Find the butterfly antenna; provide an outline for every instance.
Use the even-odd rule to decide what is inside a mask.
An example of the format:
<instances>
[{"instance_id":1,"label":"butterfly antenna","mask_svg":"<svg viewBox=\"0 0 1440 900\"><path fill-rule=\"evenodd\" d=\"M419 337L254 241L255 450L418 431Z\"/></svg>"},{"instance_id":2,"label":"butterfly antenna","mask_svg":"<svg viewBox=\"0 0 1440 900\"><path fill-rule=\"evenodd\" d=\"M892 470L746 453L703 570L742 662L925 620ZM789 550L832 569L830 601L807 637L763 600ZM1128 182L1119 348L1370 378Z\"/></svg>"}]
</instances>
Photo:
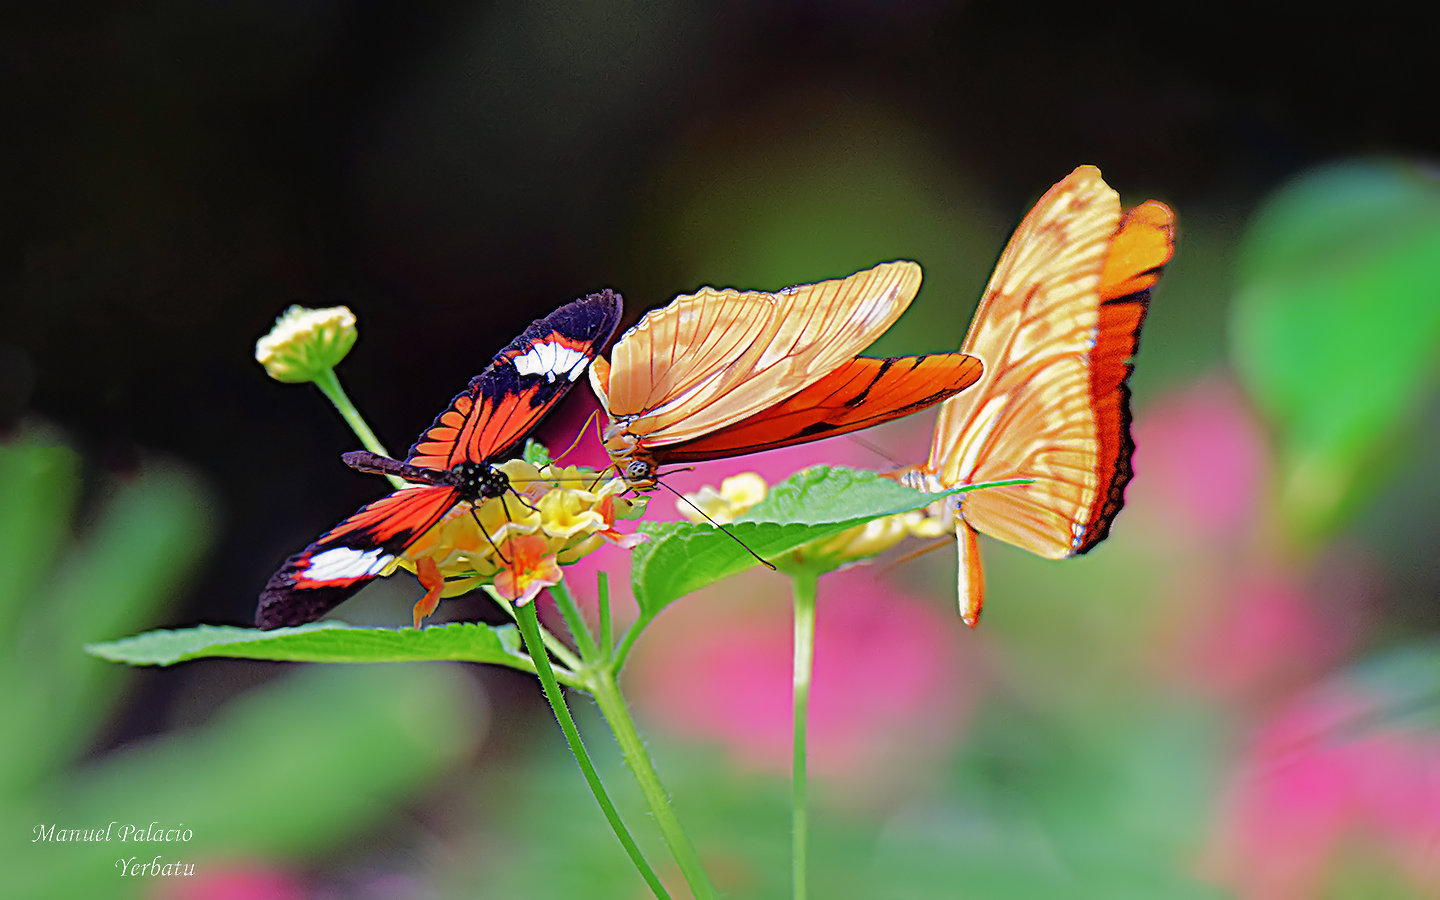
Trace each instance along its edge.
<instances>
[{"instance_id":1,"label":"butterfly antenna","mask_svg":"<svg viewBox=\"0 0 1440 900\"><path fill-rule=\"evenodd\" d=\"M762 557L742 541L723 525L715 520L687 497L657 479L657 484L673 494L680 500L684 502L701 515L705 520L724 533L746 550L755 559L772 571L776 570L776 566Z\"/></svg>"},{"instance_id":2,"label":"butterfly antenna","mask_svg":"<svg viewBox=\"0 0 1440 900\"><path fill-rule=\"evenodd\" d=\"M884 449L870 441L855 434L848 435L850 440L873 453L888 462L894 467L898 469L903 467L904 463L896 459Z\"/></svg>"},{"instance_id":3,"label":"butterfly antenna","mask_svg":"<svg viewBox=\"0 0 1440 900\"><path fill-rule=\"evenodd\" d=\"M878 574L886 574L902 564L906 564L944 547L950 542L950 538L938 538L916 551L912 551L896 559L880 569Z\"/></svg>"},{"instance_id":4,"label":"butterfly antenna","mask_svg":"<svg viewBox=\"0 0 1440 900\"><path fill-rule=\"evenodd\" d=\"M492 548L497 556L505 565L510 566L510 561L505 556L496 543L493 538L484 527L479 518L476 505L472 504L470 508L471 515L480 531ZM503 506L503 494L502 496L502 508Z\"/></svg>"},{"instance_id":5,"label":"butterfly antenna","mask_svg":"<svg viewBox=\"0 0 1440 900\"><path fill-rule=\"evenodd\" d=\"M605 472L610 471L608 466L599 472L601 477L591 481L585 477L578 477L574 476L564 477L555 476L532 478L514 478L508 479L514 484L528 484L545 483L558 484L566 482L575 483L584 483L589 481L589 485L586 489L592 489L602 479ZM521 497L523 503L523 494L515 490L515 493ZM538 511L532 505L531 510Z\"/></svg>"},{"instance_id":6,"label":"butterfly antenna","mask_svg":"<svg viewBox=\"0 0 1440 900\"><path fill-rule=\"evenodd\" d=\"M599 437L598 420L600 410L597 409L592 411L586 421L579 430L575 438L569 446L557 456L553 458L552 462L558 462L576 448L581 440L592 421L597 423L597 438Z\"/></svg>"}]
</instances>

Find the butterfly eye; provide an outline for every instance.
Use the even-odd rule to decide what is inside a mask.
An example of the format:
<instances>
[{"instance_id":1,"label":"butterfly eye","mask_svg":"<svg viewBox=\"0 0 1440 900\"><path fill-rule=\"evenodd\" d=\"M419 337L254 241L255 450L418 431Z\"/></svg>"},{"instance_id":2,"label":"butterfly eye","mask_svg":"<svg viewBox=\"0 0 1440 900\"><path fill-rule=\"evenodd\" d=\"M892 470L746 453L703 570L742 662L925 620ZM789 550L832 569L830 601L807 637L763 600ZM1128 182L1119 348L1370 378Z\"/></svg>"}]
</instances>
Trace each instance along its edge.
<instances>
[{"instance_id":1,"label":"butterfly eye","mask_svg":"<svg viewBox=\"0 0 1440 900\"><path fill-rule=\"evenodd\" d=\"M642 460L632 460L626 465L625 472L626 480L635 483L653 483L654 475L652 463Z\"/></svg>"}]
</instances>

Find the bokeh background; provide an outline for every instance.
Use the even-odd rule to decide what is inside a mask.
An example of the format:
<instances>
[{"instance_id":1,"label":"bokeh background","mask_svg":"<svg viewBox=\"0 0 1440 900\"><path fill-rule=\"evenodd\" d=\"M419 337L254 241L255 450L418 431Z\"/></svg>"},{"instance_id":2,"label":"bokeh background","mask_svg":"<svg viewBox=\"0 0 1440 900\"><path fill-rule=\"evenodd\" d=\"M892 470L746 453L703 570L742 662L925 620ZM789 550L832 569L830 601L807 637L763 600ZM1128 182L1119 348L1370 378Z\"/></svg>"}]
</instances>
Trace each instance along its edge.
<instances>
[{"instance_id":1,"label":"bokeh background","mask_svg":"<svg viewBox=\"0 0 1440 900\"><path fill-rule=\"evenodd\" d=\"M925 289L878 352L913 353L954 348L1008 232L1045 188L1081 163L1096 163L1127 201L1162 198L1180 215L1179 249L1146 323L1135 379L1137 476L1112 537L1087 558L1054 565L988 544L989 606L979 633L957 625L949 550L823 579L815 699L815 891L822 897L1425 897L1440 893L1440 565L1438 554L1440 223L1432 20L1371 5L1323 23L1314 9L1273 29L1213 8L919 2L349 4L318 2L40 6L3 15L5 216L0 221L0 670L0 783L7 797L0 863L23 897L644 897L644 889L601 822L529 679L471 667L309 668L217 661L131 672L83 656L81 644L157 627L249 622L257 590L278 562L381 489L337 462L355 441L315 390L272 383L253 361L253 344L288 303L351 306L362 336L339 374L382 438L399 449L532 317L606 285L626 295L628 319L702 284L771 289L910 257L925 266ZM627 683L677 806L720 885L735 897L785 897L789 839L784 783L789 617L785 587L756 576L681 601L645 636ZM683 490L752 467L774 480L812 462L886 468L925 454L925 415L870 436L703 469L673 482ZM32 843L36 825L102 829L110 822L192 828L189 843ZM404 623L417 589L399 578L369 589L342 612L355 623ZM186 879L122 877L115 861L155 855L196 866ZM567 443L586 412L580 398L544 434ZM490 615L479 601L457 600L441 617Z\"/></svg>"}]
</instances>

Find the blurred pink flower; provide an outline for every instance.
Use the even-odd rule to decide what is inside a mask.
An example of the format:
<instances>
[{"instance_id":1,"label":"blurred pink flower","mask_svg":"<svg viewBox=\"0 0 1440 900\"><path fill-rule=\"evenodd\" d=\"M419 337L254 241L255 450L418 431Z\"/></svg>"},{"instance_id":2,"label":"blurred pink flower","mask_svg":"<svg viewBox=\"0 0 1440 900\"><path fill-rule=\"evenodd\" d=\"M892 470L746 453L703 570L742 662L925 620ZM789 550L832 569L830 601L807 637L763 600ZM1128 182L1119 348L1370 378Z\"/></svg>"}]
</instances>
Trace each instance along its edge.
<instances>
[{"instance_id":1,"label":"blurred pink flower","mask_svg":"<svg viewBox=\"0 0 1440 900\"><path fill-rule=\"evenodd\" d=\"M1316 691L1260 727L1230 781L1205 868L1244 899L1283 900L1320 896L1347 862L1363 863L1362 873L1375 874L1377 863L1385 868L1386 886L1409 885L1420 897L1440 894L1440 735L1387 725L1375 702L1357 689Z\"/></svg>"},{"instance_id":2,"label":"blurred pink flower","mask_svg":"<svg viewBox=\"0 0 1440 900\"><path fill-rule=\"evenodd\" d=\"M1263 433L1248 411L1238 389L1226 379L1211 378L1149 402L1134 423L1136 479L1127 487L1128 518L1147 519L1156 526L1148 529L1125 526L1127 532L1150 533L1169 541L1200 541L1250 533L1258 511L1267 501L1268 464Z\"/></svg>"},{"instance_id":3,"label":"blurred pink flower","mask_svg":"<svg viewBox=\"0 0 1440 900\"><path fill-rule=\"evenodd\" d=\"M856 778L854 785L883 771L904 773L916 763L942 755L950 748L978 692L975 677L965 677L956 643L963 628L947 607L898 593L874 581L866 571L847 570L822 577L819 588L814 678L810 706L810 766L820 776ZM718 742L743 766L787 772L791 753L791 614L787 581L771 573L754 573L708 589L667 609L636 649L625 687L643 715L658 727L693 740Z\"/></svg>"},{"instance_id":4,"label":"blurred pink flower","mask_svg":"<svg viewBox=\"0 0 1440 900\"><path fill-rule=\"evenodd\" d=\"M1226 571L1214 567L1198 572L1173 599L1164 629L1171 637L1156 642L1155 662L1185 689L1210 697L1267 707L1307 685L1342 660L1359 638L1367 604L1375 592L1364 558L1339 552L1317 573L1303 575L1278 569Z\"/></svg>"},{"instance_id":5,"label":"blurred pink flower","mask_svg":"<svg viewBox=\"0 0 1440 900\"><path fill-rule=\"evenodd\" d=\"M195 875L188 877L167 879L156 882L152 896L158 900L304 900L311 895L297 878L278 869L230 864L218 864L210 865L203 862L195 864Z\"/></svg>"}]
</instances>

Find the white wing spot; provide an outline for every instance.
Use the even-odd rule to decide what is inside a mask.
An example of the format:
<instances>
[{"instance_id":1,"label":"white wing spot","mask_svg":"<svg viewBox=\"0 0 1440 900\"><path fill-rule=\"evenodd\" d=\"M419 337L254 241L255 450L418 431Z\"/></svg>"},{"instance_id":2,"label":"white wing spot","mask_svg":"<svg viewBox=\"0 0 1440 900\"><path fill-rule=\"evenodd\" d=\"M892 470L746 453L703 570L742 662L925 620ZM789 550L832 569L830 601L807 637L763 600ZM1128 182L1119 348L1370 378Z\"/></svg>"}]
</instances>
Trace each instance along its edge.
<instances>
[{"instance_id":1,"label":"white wing spot","mask_svg":"<svg viewBox=\"0 0 1440 900\"><path fill-rule=\"evenodd\" d=\"M585 353L556 342L541 342L534 345L525 353L515 358L514 363L518 372L522 375L543 375L552 383L560 376L565 376L567 380L574 381L584 370L588 360Z\"/></svg>"},{"instance_id":2,"label":"white wing spot","mask_svg":"<svg viewBox=\"0 0 1440 900\"><path fill-rule=\"evenodd\" d=\"M305 578L316 581L324 581L361 578L377 575L395 558L378 547L367 551L344 547L336 547L312 556L304 573Z\"/></svg>"}]
</instances>

